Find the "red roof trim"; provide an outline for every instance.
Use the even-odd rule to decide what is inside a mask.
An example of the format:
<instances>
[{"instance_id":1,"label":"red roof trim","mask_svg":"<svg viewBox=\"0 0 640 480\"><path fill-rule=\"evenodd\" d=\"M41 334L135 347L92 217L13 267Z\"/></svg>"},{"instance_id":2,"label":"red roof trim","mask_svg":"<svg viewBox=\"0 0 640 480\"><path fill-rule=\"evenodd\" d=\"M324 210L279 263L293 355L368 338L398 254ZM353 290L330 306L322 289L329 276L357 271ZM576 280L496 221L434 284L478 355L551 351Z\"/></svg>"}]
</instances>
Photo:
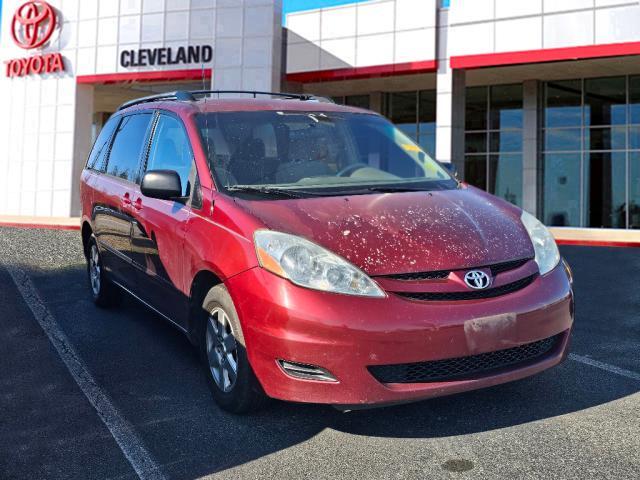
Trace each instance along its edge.
<instances>
[{"instance_id":1,"label":"red roof trim","mask_svg":"<svg viewBox=\"0 0 640 480\"><path fill-rule=\"evenodd\" d=\"M458 69L470 69L495 66L551 62L597 58L636 55L640 54L640 42L628 42L624 43L558 48L511 52L483 54L451 57L450 62L451 68Z\"/></svg>"},{"instance_id":2,"label":"red roof trim","mask_svg":"<svg viewBox=\"0 0 640 480\"><path fill-rule=\"evenodd\" d=\"M436 60L423 61L365 67L358 67L315 71L294 73L290 73L285 76L288 81L304 83L356 79L371 78L408 74L427 73L436 72L438 64Z\"/></svg>"},{"instance_id":3,"label":"red roof trim","mask_svg":"<svg viewBox=\"0 0 640 480\"><path fill-rule=\"evenodd\" d=\"M108 84L113 83L136 82L173 81L178 81L201 80L203 73L202 69L191 69L189 70L146 71L144 72L129 72L109 74L85 75L76 77L78 84ZM205 79L212 79L212 69L205 69L204 72Z\"/></svg>"}]
</instances>

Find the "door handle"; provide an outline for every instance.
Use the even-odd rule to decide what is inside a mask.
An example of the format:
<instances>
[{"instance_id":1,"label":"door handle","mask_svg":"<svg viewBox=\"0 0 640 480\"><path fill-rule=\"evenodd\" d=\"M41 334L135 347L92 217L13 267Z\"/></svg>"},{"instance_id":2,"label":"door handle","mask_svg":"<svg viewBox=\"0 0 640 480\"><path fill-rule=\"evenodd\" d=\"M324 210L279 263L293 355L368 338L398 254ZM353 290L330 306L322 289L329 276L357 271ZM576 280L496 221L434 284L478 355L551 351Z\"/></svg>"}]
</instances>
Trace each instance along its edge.
<instances>
[{"instance_id":1,"label":"door handle","mask_svg":"<svg viewBox=\"0 0 640 480\"><path fill-rule=\"evenodd\" d=\"M141 198L138 198L133 204L133 208L138 211L140 211L143 207L142 201Z\"/></svg>"}]
</instances>

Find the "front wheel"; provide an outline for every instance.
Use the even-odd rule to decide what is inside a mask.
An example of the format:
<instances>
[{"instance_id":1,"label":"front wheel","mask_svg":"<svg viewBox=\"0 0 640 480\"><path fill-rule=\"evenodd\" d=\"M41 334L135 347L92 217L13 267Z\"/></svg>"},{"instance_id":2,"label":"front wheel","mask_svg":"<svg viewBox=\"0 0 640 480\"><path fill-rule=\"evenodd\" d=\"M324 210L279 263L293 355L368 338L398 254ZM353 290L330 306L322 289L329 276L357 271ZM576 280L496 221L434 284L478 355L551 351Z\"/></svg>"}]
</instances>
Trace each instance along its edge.
<instances>
[{"instance_id":1,"label":"front wheel","mask_svg":"<svg viewBox=\"0 0 640 480\"><path fill-rule=\"evenodd\" d=\"M200 336L200 351L207 375L209 385L215 400L221 408L235 414L244 413L256 410L264 404L266 397L250 365L246 351L244 338L235 308L227 289L222 285L218 285L209 291L203 302L203 318L204 324Z\"/></svg>"},{"instance_id":2,"label":"front wheel","mask_svg":"<svg viewBox=\"0 0 640 480\"><path fill-rule=\"evenodd\" d=\"M103 267L101 255L96 242L95 237L92 236L87 247L87 267L89 284L93 300L96 305L103 308L107 308L116 305L120 299L120 291L117 286L110 282Z\"/></svg>"}]
</instances>

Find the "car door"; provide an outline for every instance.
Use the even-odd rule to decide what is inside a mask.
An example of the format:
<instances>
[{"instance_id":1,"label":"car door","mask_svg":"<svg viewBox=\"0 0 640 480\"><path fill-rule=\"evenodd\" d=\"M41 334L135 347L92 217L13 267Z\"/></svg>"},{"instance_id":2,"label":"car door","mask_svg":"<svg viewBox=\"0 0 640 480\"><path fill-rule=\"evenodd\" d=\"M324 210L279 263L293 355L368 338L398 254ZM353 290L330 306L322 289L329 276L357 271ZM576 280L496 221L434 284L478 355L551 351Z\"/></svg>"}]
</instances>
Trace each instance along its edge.
<instances>
[{"instance_id":1,"label":"car door","mask_svg":"<svg viewBox=\"0 0 640 480\"><path fill-rule=\"evenodd\" d=\"M159 113L153 132L147 160L143 168L144 172L155 170L172 170L177 172L181 180L183 198L176 200L163 200L146 197L140 194L134 199L135 212L132 234L133 261L139 280L138 295L144 300L181 327L186 328L188 309L188 287L184 280L184 235L197 183L193 152L184 126L180 118L168 113Z\"/></svg>"},{"instance_id":2,"label":"car door","mask_svg":"<svg viewBox=\"0 0 640 480\"><path fill-rule=\"evenodd\" d=\"M116 128L106 161L104 172L96 182L93 215L94 231L102 256L103 266L113 280L130 290L134 289L137 278L132 267L131 234L134 208L132 199L139 196L139 176L142 154L148 141L149 129L153 116L151 112L123 116Z\"/></svg>"}]
</instances>

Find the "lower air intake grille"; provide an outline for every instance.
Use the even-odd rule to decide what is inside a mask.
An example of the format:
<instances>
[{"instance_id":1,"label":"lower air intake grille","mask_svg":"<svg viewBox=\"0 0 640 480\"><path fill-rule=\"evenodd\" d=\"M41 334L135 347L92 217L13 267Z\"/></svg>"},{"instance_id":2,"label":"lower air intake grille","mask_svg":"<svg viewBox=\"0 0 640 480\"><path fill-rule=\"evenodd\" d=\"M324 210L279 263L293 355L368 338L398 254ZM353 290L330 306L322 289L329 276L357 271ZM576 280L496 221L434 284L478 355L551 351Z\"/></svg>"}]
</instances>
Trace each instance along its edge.
<instances>
[{"instance_id":1,"label":"lower air intake grille","mask_svg":"<svg viewBox=\"0 0 640 480\"><path fill-rule=\"evenodd\" d=\"M542 340L512 348L465 357L415 363L389 365L369 366L369 371L380 383L421 383L473 379L507 367L514 367L523 366L543 356L552 350L561 339L562 333Z\"/></svg>"},{"instance_id":2,"label":"lower air intake grille","mask_svg":"<svg viewBox=\"0 0 640 480\"><path fill-rule=\"evenodd\" d=\"M457 292L395 292L397 295L414 300L431 301L448 301L471 300L484 299L496 297L514 292L524 288L532 283L538 275L535 274L517 281L499 287L482 290L472 290Z\"/></svg>"},{"instance_id":3,"label":"lower air intake grille","mask_svg":"<svg viewBox=\"0 0 640 480\"><path fill-rule=\"evenodd\" d=\"M447 279L451 271L449 270L441 270L439 271L419 272L381 275L382 278L387 278L395 280L412 281L437 280ZM490 268L491 272L494 277L498 274L518 268L524 265L531 259L529 258L525 258L482 267L474 267L477 268ZM465 270L474 269L472 268L468 268Z\"/></svg>"}]
</instances>

